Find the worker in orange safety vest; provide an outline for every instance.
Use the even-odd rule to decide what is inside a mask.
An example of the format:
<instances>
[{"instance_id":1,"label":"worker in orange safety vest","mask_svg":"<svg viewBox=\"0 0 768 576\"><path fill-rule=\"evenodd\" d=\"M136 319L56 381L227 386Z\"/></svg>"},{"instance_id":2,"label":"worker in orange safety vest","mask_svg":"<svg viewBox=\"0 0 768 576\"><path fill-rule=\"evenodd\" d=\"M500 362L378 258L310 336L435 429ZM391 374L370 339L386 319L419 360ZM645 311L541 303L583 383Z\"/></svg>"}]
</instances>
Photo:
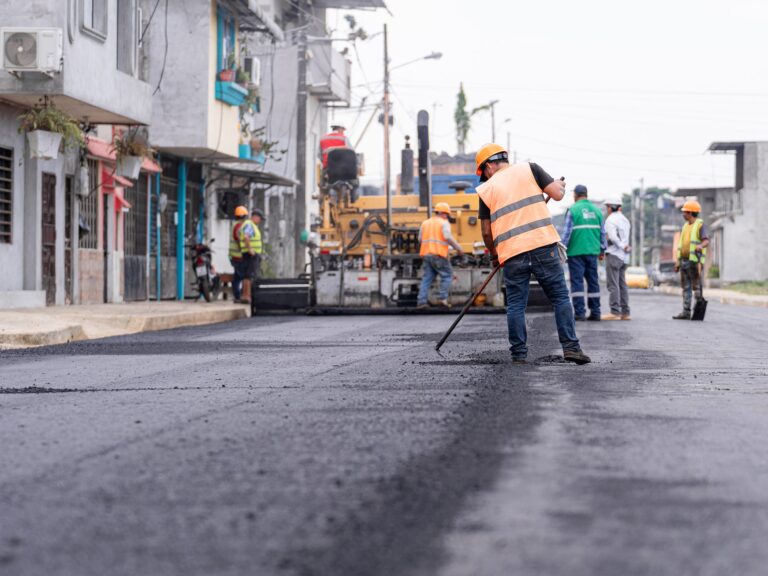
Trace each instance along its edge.
<instances>
[{"instance_id":1,"label":"worker in orange safety vest","mask_svg":"<svg viewBox=\"0 0 768 576\"><path fill-rule=\"evenodd\" d=\"M420 254L423 264L423 276L417 300L418 308L427 308L429 289L436 276L439 276L438 304L443 307L450 307L448 296L453 276L452 266L448 257L451 247L463 255L461 245L453 238L450 227L450 219L451 208L447 202L438 202L434 208L434 216L424 221L421 225L419 233L420 247Z\"/></svg>"},{"instance_id":2,"label":"worker in orange safety vest","mask_svg":"<svg viewBox=\"0 0 768 576\"><path fill-rule=\"evenodd\" d=\"M553 225L544 194L555 200L563 199L565 186L564 179L556 181L539 166L533 163L509 164L507 151L499 144L487 144L476 154L476 172L482 182L477 188L482 237L495 265L502 265L506 296L508 332L513 363L525 363L528 354L525 314L532 273L553 306L556 324L564 359L577 364L586 364L592 360L582 352L575 330L575 321L560 255L559 234Z\"/></svg>"}]
</instances>

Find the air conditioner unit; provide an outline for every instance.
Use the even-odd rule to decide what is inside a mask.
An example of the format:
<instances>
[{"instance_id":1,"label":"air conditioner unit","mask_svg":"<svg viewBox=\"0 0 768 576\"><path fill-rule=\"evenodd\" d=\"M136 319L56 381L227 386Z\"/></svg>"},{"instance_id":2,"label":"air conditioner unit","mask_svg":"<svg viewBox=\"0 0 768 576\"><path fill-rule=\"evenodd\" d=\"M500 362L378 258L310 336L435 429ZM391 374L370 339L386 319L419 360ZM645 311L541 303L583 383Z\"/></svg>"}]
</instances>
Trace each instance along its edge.
<instances>
[{"instance_id":1,"label":"air conditioner unit","mask_svg":"<svg viewBox=\"0 0 768 576\"><path fill-rule=\"evenodd\" d=\"M52 73L61 72L63 52L63 31L58 28L0 28L0 38L3 53L2 62L2 68L9 72L31 72Z\"/></svg>"},{"instance_id":2,"label":"air conditioner unit","mask_svg":"<svg viewBox=\"0 0 768 576\"><path fill-rule=\"evenodd\" d=\"M249 75L248 88L258 88L261 83L261 62L257 57L249 56L244 59L245 71Z\"/></svg>"}]
</instances>

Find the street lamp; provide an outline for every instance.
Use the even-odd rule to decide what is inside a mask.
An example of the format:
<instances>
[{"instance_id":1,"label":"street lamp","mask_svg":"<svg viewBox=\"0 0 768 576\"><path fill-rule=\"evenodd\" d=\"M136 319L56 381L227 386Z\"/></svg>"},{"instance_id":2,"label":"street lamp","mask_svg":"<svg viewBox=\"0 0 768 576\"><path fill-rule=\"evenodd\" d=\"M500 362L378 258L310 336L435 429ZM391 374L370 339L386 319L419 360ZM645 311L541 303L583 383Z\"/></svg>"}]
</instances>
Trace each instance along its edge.
<instances>
[{"instance_id":1,"label":"street lamp","mask_svg":"<svg viewBox=\"0 0 768 576\"><path fill-rule=\"evenodd\" d=\"M416 62L423 60L437 60L442 58L442 53L434 51L427 55L398 65L390 69L389 65L388 42L388 33L387 25L384 24L383 35L384 33L384 88L383 107L384 129L384 189L386 197L387 233L387 254L391 254L390 231L392 217L390 171L390 72Z\"/></svg>"}]
</instances>

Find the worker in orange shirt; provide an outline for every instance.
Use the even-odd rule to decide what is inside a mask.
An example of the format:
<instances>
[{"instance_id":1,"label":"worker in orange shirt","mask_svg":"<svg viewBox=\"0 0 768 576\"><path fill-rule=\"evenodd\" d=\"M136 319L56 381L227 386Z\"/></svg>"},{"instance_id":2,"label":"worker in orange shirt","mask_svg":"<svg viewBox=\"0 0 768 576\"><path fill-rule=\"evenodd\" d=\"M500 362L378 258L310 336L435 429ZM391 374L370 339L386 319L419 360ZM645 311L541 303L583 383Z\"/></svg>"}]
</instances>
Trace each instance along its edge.
<instances>
[{"instance_id":1,"label":"worker in orange shirt","mask_svg":"<svg viewBox=\"0 0 768 576\"><path fill-rule=\"evenodd\" d=\"M430 287L436 276L439 276L438 304L446 308L450 307L448 296L452 280L452 267L448 257L451 246L462 255L462 248L453 237L450 228L450 217L451 209L448 203L440 202L435 205L433 216L422 223L419 233L420 247L420 254L423 264L423 276L417 300L417 308L428 308L428 295Z\"/></svg>"},{"instance_id":2,"label":"worker in orange shirt","mask_svg":"<svg viewBox=\"0 0 768 576\"><path fill-rule=\"evenodd\" d=\"M331 132L323 136L320 140L320 149L322 160L322 165L323 169L327 169L328 165L328 155L331 150L338 148L352 148L352 144L346 135L346 128L340 125L331 125Z\"/></svg>"}]
</instances>

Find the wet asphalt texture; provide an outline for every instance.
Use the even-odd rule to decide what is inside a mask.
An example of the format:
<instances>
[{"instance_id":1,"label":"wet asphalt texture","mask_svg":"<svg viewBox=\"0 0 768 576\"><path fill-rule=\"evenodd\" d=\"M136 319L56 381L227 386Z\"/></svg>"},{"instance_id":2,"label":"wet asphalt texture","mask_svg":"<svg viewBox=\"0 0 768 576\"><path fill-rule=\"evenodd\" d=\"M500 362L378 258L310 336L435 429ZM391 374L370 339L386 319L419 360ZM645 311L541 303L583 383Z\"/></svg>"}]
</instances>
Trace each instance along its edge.
<instances>
[{"instance_id":1,"label":"wet asphalt texture","mask_svg":"<svg viewBox=\"0 0 768 576\"><path fill-rule=\"evenodd\" d=\"M5 576L106 576L225 575L274 576L721 575L768 574L768 329L768 309L710 304L705 323L671 321L680 303L670 296L632 293L633 321L577 324L580 338L594 363L579 367L561 362L552 315L529 315L530 364L521 367L510 363L503 315L467 316L438 356L432 347L453 317L262 317L225 324L0 354L0 573Z\"/></svg>"}]
</instances>

